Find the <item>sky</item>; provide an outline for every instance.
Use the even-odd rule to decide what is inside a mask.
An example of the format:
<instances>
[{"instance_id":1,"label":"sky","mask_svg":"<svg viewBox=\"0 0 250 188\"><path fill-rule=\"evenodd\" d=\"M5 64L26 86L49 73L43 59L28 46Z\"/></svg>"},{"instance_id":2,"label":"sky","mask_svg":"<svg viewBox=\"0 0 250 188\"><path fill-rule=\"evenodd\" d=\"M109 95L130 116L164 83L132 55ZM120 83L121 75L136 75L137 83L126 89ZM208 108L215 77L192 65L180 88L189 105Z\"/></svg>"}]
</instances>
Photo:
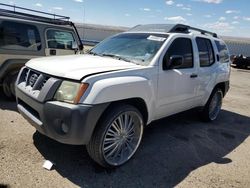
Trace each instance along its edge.
<instances>
[{"instance_id":1,"label":"sky","mask_svg":"<svg viewBox=\"0 0 250 188\"><path fill-rule=\"evenodd\" d=\"M70 16L72 21L76 22L116 26L122 26L131 27L139 24L160 23L181 23L186 24L215 32L220 35L229 36L246 37L250 38L250 13L249 9L250 5L250 0L122 0L48 0L0 0L0 3L14 4L16 5L43 11Z\"/></svg>"}]
</instances>

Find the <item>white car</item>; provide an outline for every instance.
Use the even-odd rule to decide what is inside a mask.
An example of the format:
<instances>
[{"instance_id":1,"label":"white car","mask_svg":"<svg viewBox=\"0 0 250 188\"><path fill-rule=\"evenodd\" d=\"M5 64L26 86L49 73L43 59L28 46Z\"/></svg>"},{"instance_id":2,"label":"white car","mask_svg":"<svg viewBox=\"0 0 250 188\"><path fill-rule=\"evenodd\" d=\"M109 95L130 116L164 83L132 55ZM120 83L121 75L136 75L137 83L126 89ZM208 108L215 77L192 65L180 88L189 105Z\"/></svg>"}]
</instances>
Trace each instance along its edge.
<instances>
[{"instance_id":1,"label":"white car","mask_svg":"<svg viewBox=\"0 0 250 188\"><path fill-rule=\"evenodd\" d=\"M17 106L20 113L41 133L62 143L81 145L86 145L88 153L96 162L105 167L114 167L124 164L134 155L141 141L144 127L155 120L193 108L200 107L202 116L205 120L215 120L220 111L223 98L229 89L230 63L228 50L224 42L213 33L188 26L179 24L175 25L164 24L160 25L150 25L137 26L129 31L110 37L99 44L87 54L70 56L38 58L30 60L20 72L16 84Z\"/></svg>"}]
</instances>

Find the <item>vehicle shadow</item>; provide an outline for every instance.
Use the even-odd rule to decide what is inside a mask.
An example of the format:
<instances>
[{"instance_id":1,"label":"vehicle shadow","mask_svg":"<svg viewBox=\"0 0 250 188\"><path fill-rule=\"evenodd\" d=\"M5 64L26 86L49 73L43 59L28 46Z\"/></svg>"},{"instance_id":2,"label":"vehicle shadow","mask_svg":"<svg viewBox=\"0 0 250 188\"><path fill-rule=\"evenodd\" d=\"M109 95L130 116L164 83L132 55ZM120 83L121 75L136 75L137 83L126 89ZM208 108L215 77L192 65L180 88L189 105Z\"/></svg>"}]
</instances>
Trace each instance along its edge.
<instances>
[{"instance_id":1,"label":"vehicle shadow","mask_svg":"<svg viewBox=\"0 0 250 188\"><path fill-rule=\"evenodd\" d=\"M17 111L17 108L15 100L11 100L6 98L3 93L2 88L0 88L0 109L5 110Z\"/></svg>"},{"instance_id":2,"label":"vehicle shadow","mask_svg":"<svg viewBox=\"0 0 250 188\"><path fill-rule=\"evenodd\" d=\"M211 123L206 123L200 122L198 115L193 111L189 111L160 120L145 129L144 136L142 143L134 157L122 167L112 170L106 170L95 164L88 156L85 147L81 146L72 146L58 143L38 133L33 134L34 144L38 150L46 159L55 162L54 170L75 184L81 187L171 187L175 186L188 176L189 173L195 169L213 162L223 164L232 162L232 160L225 157L228 154L243 142L250 134L250 118L242 115L225 110L222 110L218 119Z\"/></svg>"}]
</instances>

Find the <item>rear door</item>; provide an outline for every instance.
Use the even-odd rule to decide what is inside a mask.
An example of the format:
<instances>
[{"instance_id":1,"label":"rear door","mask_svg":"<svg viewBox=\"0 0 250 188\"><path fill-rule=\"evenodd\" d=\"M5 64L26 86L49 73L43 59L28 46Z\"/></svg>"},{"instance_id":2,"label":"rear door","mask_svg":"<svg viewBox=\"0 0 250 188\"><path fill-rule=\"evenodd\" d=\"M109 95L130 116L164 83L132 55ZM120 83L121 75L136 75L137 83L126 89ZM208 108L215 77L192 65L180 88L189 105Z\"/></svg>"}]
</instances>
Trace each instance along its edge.
<instances>
[{"instance_id":1,"label":"rear door","mask_svg":"<svg viewBox=\"0 0 250 188\"><path fill-rule=\"evenodd\" d=\"M75 54L74 43L77 43L76 38L73 32L68 30L64 30L58 29L48 28L45 33L46 43L46 47L45 52L46 56L55 55L66 55Z\"/></svg>"},{"instance_id":2,"label":"rear door","mask_svg":"<svg viewBox=\"0 0 250 188\"><path fill-rule=\"evenodd\" d=\"M184 37L180 38L175 38L167 50L164 56L163 61L160 65L159 70L158 88L157 105L157 113L158 117L156 118L160 118L194 107L196 104L196 91L198 87L197 74L197 69L195 61L194 51L193 44L194 42L191 37ZM182 65L178 67L176 67L169 69L164 68L164 64L169 62L172 56L182 56L184 61Z\"/></svg>"},{"instance_id":3,"label":"rear door","mask_svg":"<svg viewBox=\"0 0 250 188\"><path fill-rule=\"evenodd\" d=\"M198 78L200 87L199 87L197 92L199 104L203 106L209 96L215 84L215 81L217 77L218 73L218 66L219 57L215 58L216 56L215 57L214 47L212 42L209 38L201 37L196 37L196 42L199 54L199 73Z\"/></svg>"}]
</instances>

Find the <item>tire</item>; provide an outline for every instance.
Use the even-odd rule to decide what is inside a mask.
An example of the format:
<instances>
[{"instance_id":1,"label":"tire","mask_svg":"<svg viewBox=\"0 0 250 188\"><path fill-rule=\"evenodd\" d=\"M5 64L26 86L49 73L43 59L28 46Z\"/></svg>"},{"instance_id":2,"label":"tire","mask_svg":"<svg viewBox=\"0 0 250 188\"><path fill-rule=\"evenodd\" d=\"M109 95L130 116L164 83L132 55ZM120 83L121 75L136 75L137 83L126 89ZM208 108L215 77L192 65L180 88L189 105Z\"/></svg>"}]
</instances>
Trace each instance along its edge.
<instances>
[{"instance_id":1,"label":"tire","mask_svg":"<svg viewBox=\"0 0 250 188\"><path fill-rule=\"evenodd\" d=\"M91 139L87 146L87 150L91 158L100 165L106 168L112 168L117 167L125 163L133 156L137 149L141 141L143 133L143 129L144 125L142 116L140 112L134 107L130 105L122 104L121 105L110 108L101 120L95 129Z\"/></svg>"},{"instance_id":2,"label":"tire","mask_svg":"<svg viewBox=\"0 0 250 188\"><path fill-rule=\"evenodd\" d=\"M12 72L10 73L4 78L3 83L3 90L4 94L8 99L15 100L15 84L18 74L18 72Z\"/></svg>"},{"instance_id":3,"label":"tire","mask_svg":"<svg viewBox=\"0 0 250 188\"><path fill-rule=\"evenodd\" d=\"M215 88L212 93L208 101L204 107L202 111L202 117L204 121L212 121L216 119L221 109L222 104L223 94L222 90L219 88Z\"/></svg>"}]
</instances>

